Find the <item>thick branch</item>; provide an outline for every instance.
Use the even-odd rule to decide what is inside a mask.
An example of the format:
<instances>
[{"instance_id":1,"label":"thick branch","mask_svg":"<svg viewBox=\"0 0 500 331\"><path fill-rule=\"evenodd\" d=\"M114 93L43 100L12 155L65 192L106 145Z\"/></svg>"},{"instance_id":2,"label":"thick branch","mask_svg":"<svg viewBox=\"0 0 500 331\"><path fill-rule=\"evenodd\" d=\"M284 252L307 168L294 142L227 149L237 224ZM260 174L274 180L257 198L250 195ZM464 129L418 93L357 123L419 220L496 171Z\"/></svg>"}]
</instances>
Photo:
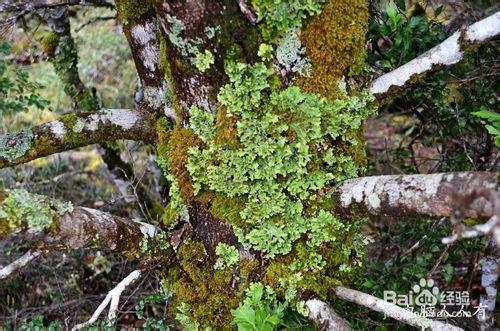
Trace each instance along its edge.
<instances>
[{"instance_id":1,"label":"thick branch","mask_svg":"<svg viewBox=\"0 0 500 331\"><path fill-rule=\"evenodd\" d=\"M105 109L98 112L64 115L58 120L42 124L29 129L25 129L17 133L0 136L0 168L8 167L27 162L38 158L84 146L123 139L155 142L155 132L151 128L146 114L125 109Z\"/></svg>"},{"instance_id":2,"label":"thick branch","mask_svg":"<svg viewBox=\"0 0 500 331\"><path fill-rule=\"evenodd\" d=\"M354 290L342 287L334 287L333 290L335 294L338 298L364 306L378 312L383 313L388 316L404 323L418 328L443 331L457 331L462 329L446 323L431 320L420 316L413 312L373 296Z\"/></svg>"},{"instance_id":3,"label":"thick branch","mask_svg":"<svg viewBox=\"0 0 500 331\"><path fill-rule=\"evenodd\" d=\"M336 199L340 201L337 211L344 213L360 212L371 215L380 216L384 215L401 217L414 215L437 216L449 216L453 213L459 211L462 217L482 218L490 218L494 213L495 204L499 204L498 181L498 173L482 172L458 172L449 173L414 175L397 175L366 177L347 180L341 184L335 194Z\"/></svg>"},{"instance_id":4,"label":"thick branch","mask_svg":"<svg viewBox=\"0 0 500 331\"><path fill-rule=\"evenodd\" d=\"M417 58L398 68L376 79L371 83L370 90L378 99L382 99L388 95L406 87L414 81L423 77L437 70L454 65L463 59L464 52L479 46L490 39L500 34L500 11L466 28L456 32L443 42Z\"/></svg>"},{"instance_id":5,"label":"thick branch","mask_svg":"<svg viewBox=\"0 0 500 331\"><path fill-rule=\"evenodd\" d=\"M169 91L169 86L166 79L165 70L164 66L161 62L161 58L160 41L158 29L158 21L155 10L151 4L144 4L141 10L142 15L132 16L128 13L127 1L121 0L116 1L119 16L123 26L123 30L131 49L135 65L140 81L140 92L137 96L138 107L150 113L164 114L175 122L177 116L174 110L166 105L166 98Z\"/></svg>"},{"instance_id":6,"label":"thick branch","mask_svg":"<svg viewBox=\"0 0 500 331\"><path fill-rule=\"evenodd\" d=\"M64 248L70 250L88 247L94 247L119 253L132 258L141 252L140 247L143 241L155 238L158 230L155 226L142 222L130 220L97 210L85 207L74 207L69 203L64 203L60 201L51 199L45 196L32 194L22 189L12 189L0 194L0 235L7 235L14 232L22 234L28 240L36 243L38 249L49 250ZM23 260L29 261L31 256L25 256Z\"/></svg>"}]
</instances>

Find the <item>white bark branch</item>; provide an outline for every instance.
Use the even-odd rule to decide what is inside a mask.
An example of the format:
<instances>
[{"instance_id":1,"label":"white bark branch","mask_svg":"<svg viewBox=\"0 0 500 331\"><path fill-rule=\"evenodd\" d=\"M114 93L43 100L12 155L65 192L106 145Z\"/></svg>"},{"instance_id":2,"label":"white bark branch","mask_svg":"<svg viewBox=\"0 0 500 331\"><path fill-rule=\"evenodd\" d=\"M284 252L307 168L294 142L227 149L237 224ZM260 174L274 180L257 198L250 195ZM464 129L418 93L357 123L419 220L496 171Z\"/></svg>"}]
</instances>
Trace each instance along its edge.
<instances>
[{"instance_id":1,"label":"white bark branch","mask_svg":"<svg viewBox=\"0 0 500 331\"><path fill-rule=\"evenodd\" d=\"M24 268L32 261L41 255L41 251L37 250L34 251L30 250L24 255L8 265L0 269L0 281L11 277L19 271Z\"/></svg>"},{"instance_id":2,"label":"white bark branch","mask_svg":"<svg viewBox=\"0 0 500 331\"><path fill-rule=\"evenodd\" d=\"M451 36L440 44L418 57L404 65L394 70L375 79L371 84L369 90L379 99L410 84L413 79L422 76L438 69L451 66L463 59L464 51L478 46L492 38L500 34L500 11L462 30L457 31Z\"/></svg>"},{"instance_id":3,"label":"white bark branch","mask_svg":"<svg viewBox=\"0 0 500 331\"><path fill-rule=\"evenodd\" d=\"M445 323L431 320L417 315L417 314L371 295L354 290L342 287L334 287L333 290L338 298L358 304L384 314L394 319L418 328L440 331L456 331L464 329Z\"/></svg>"},{"instance_id":4,"label":"white bark branch","mask_svg":"<svg viewBox=\"0 0 500 331\"><path fill-rule=\"evenodd\" d=\"M95 311L89 320L83 323L77 325L72 328L72 331L76 331L89 326L96 322L99 317L106 307L109 305L108 319L111 324L113 324L116 318L118 308L118 304L122 293L125 289L136 281L141 275L142 271L138 269L132 272L125 278L116 285L116 287L109 291L105 298Z\"/></svg>"},{"instance_id":5,"label":"white bark branch","mask_svg":"<svg viewBox=\"0 0 500 331\"><path fill-rule=\"evenodd\" d=\"M308 308L309 312L308 318L312 321L319 327L323 330L334 331L347 331L352 330L347 322L341 317L326 303L317 299L310 299L305 302L306 307Z\"/></svg>"},{"instance_id":6,"label":"white bark branch","mask_svg":"<svg viewBox=\"0 0 500 331\"><path fill-rule=\"evenodd\" d=\"M459 210L463 217L487 219L493 216L495 205L499 205L498 180L498 173L482 172L458 172L454 173L448 173L413 175L396 175L365 177L357 178L344 181L336 191L333 196L340 201L337 211L349 214L352 211L378 216L391 216L400 217L410 215L418 215L446 217Z\"/></svg>"},{"instance_id":7,"label":"white bark branch","mask_svg":"<svg viewBox=\"0 0 500 331\"><path fill-rule=\"evenodd\" d=\"M474 226L470 228L466 228L460 231L460 233L455 233L451 236L442 239L442 244L450 244L458 240L463 239L467 239L490 234L494 233L494 238L496 243L500 248L500 238L496 235L499 230L500 226L500 218L495 215L488 222Z\"/></svg>"},{"instance_id":8,"label":"white bark branch","mask_svg":"<svg viewBox=\"0 0 500 331\"><path fill-rule=\"evenodd\" d=\"M11 134L0 136L0 168L9 167L60 152L94 144L122 139L139 140L150 142L155 141L155 133L149 124L147 115L143 113L126 109L105 109L92 113L84 113L64 115L57 120L49 122Z\"/></svg>"}]
</instances>

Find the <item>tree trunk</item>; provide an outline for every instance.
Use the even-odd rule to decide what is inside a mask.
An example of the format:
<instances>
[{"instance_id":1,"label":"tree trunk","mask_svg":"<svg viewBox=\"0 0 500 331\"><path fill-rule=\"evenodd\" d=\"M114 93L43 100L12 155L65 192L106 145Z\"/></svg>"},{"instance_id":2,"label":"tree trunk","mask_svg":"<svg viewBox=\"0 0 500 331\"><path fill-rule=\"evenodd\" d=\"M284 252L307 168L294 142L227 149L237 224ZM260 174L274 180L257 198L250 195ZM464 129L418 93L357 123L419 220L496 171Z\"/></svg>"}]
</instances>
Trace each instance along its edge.
<instances>
[{"instance_id":1,"label":"tree trunk","mask_svg":"<svg viewBox=\"0 0 500 331\"><path fill-rule=\"evenodd\" d=\"M170 89L166 115L174 122L173 127L166 121L158 121L158 158L172 184L171 198L164 214L164 227L170 229L172 246L176 251L177 265L168 272L174 284L175 294L173 308L185 303L189 308L185 315L202 326L227 327L231 321L230 311L238 306L250 282L261 282L274 288L280 297L292 290L295 301L317 296L325 298L329 287L336 283L348 284L362 263L363 253L358 217L343 219L332 214L328 205L327 185L361 174L365 161L362 121L371 110L368 99L350 77L357 73L364 61L364 38L368 17L366 1L328 1L324 4L314 1L304 8L283 2L287 15L263 4L251 6L243 1L221 1L157 1L151 3L156 11L136 1L117 1L117 6L136 64L143 88ZM194 159L201 156L192 150L212 150L206 167L212 166L213 178L200 179ZM291 162L303 165L295 170L273 168L273 164L283 154L287 154ZM238 264L226 265L223 244L236 247ZM256 216L256 206L275 203L279 208L264 215ZM275 121L264 116L267 111L289 128L273 128ZM273 144L293 146L286 151L273 151ZM247 187L265 185L263 196ZM252 135L249 126L263 132L247 140L244 135ZM257 171L247 168L251 159L255 160ZM259 171L275 171L274 176L259 175ZM247 186L240 191L231 189L243 182ZM247 117L261 109L266 109L253 119ZM229 178L239 172L248 179ZM259 122L271 120L267 127L258 127ZM216 174L229 169L233 171L217 178ZM318 127L325 126L317 131L308 121L315 121ZM313 111L302 120L300 112ZM256 151L258 145L270 150ZM294 278L297 272L303 273L299 280ZM153 59L158 50L159 62ZM232 155L222 161L224 153ZM161 83L163 72L167 81ZM217 162L226 163L218 168Z\"/></svg>"}]
</instances>

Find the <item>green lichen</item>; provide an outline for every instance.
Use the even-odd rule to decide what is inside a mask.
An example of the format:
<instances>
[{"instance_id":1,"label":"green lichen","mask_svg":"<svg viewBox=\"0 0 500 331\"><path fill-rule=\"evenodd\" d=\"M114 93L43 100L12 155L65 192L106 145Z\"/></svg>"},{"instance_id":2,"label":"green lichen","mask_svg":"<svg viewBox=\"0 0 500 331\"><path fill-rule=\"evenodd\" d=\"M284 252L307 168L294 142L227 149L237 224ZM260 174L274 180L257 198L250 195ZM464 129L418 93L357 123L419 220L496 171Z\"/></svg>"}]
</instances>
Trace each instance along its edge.
<instances>
[{"instance_id":1,"label":"green lichen","mask_svg":"<svg viewBox=\"0 0 500 331\"><path fill-rule=\"evenodd\" d=\"M218 26L214 27L208 26L204 28L205 35L206 35L208 39L210 39L214 38L217 32L220 31L220 27Z\"/></svg>"},{"instance_id":2,"label":"green lichen","mask_svg":"<svg viewBox=\"0 0 500 331\"><path fill-rule=\"evenodd\" d=\"M259 45L258 55L261 59L265 61L269 61L272 60L273 56L273 46L265 43L263 43Z\"/></svg>"},{"instance_id":3,"label":"green lichen","mask_svg":"<svg viewBox=\"0 0 500 331\"><path fill-rule=\"evenodd\" d=\"M309 60L305 55L305 50L302 46L297 34L297 31L292 31L288 34L282 38L276 50L276 58L279 63L288 71L300 74L298 75L309 77L311 74L311 64Z\"/></svg>"},{"instance_id":4,"label":"green lichen","mask_svg":"<svg viewBox=\"0 0 500 331\"><path fill-rule=\"evenodd\" d=\"M199 70L203 73L204 72L210 68L210 66L214 64L214 59L213 55L210 51L206 50L202 53L203 52L197 52L195 57L194 64L198 70Z\"/></svg>"},{"instance_id":5,"label":"green lichen","mask_svg":"<svg viewBox=\"0 0 500 331\"><path fill-rule=\"evenodd\" d=\"M30 128L25 128L16 133L8 134L4 135L0 135L0 156L10 162L12 162L17 159L25 155L27 151L31 148L34 137L34 135Z\"/></svg>"},{"instance_id":6,"label":"green lichen","mask_svg":"<svg viewBox=\"0 0 500 331\"><path fill-rule=\"evenodd\" d=\"M184 24L180 20L173 16L167 14L166 17L167 22L170 24L170 28L167 34L169 39L171 43L180 53L184 57L189 60L191 64L194 64L196 60L198 54L203 54L199 52L198 47L202 42L201 38L191 39L183 38L182 34L185 29Z\"/></svg>"},{"instance_id":7,"label":"green lichen","mask_svg":"<svg viewBox=\"0 0 500 331\"><path fill-rule=\"evenodd\" d=\"M263 21L259 25L261 29L264 39L272 42L276 42L290 31L300 28L304 19L319 14L321 11L322 5L326 0L311 0L307 1L299 0L252 0L252 5L256 12L258 19Z\"/></svg>"},{"instance_id":8,"label":"green lichen","mask_svg":"<svg viewBox=\"0 0 500 331\"><path fill-rule=\"evenodd\" d=\"M71 203L66 203L56 200L49 199L43 196L32 194L23 189L12 189L5 191L6 197L0 201L0 234L7 234L17 229L29 229L39 231L50 230L57 226L58 217L68 212L73 212L73 207Z\"/></svg>"},{"instance_id":9,"label":"green lichen","mask_svg":"<svg viewBox=\"0 0 500 331\"><path fill-rule=\"evenodd\" d=\"M216 247L215 253L218 257L215 265L215 269L220 269L228 267L231 267L235 265L239 262L239 254L237 248L233 246L223 243L219 243Z\"/></svg>"},{"instance_id":10,"label":"green lichen","mask_svg":"<svg viewBox=\"0 0 500 331\"><path fill-rule=\"evenodd\" d=\"M195 195L204 190L214 191L230 198L241 197L248 201L240 213L244 226L234 224L235 231L241 243L249 247L262 251L269 257L290 253L294 241L304 235L310 237L310 245L318 245L326 241L326 236L318 237L322 233L342 229L342 222L326 211L305 212L305 208L317 199L317 192L324 189L333 182L356 176L359 169L348 156L335 154L334 142L344 137L347 132L359 128L364 118L374 110L368 106L372 98L367 95L353 96L346 100L331 102L312 94L302 92L298 87L290 87L283 90L271 88L273 72L263 63L248 65L239 63L228 66L227 73L231 82L221 89L218 100L227 110L227 115L236 117L237 138L241 146L237 148L227 148L216 143L216 124L206 120L206 114L195 108L191 109L190 118L193 123L203 123L191 127L206 144L207 148L194 147L189 149L187 168L192 179ZM343 142L348 145L357 145L355 139Z\"/></svg>"}]
</instances>

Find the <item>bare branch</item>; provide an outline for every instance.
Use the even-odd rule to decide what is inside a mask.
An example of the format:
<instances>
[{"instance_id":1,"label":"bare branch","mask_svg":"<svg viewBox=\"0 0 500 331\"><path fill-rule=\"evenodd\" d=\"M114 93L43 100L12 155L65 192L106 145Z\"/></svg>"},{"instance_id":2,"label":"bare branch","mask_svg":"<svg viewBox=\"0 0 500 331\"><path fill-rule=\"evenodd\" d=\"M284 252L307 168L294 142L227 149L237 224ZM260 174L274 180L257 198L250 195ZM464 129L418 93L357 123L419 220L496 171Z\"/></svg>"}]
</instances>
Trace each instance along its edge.
<instances>
[{"instance_id":1,"label":"bare branch","mask_svg":"<svg viewBox=\"0 0 500 331\"><path fill-rule=\"evenodd\" d=\"M118 304L122 293L125 289L136 281L141 275L142 271L138 269L132 272L125 278L116 285L116 287L109 291L105 298L95 311L89 320L83 323L77 325L72 328L72 331L76 331L89 326L96 322L103 310L109 305L108 319L111 324L115 321L118 308Z\"/></svg>"},{"instance_id":2,"label":"bare branch","mask_svg":"<svg viewBox=\"0 0 500 331\"><path fill-rule=\"evenodd\" d=\"M500 239L497 234L499 230L500 226L500 221L499 217L495 215L487 222L483 224L479 224L472 227L468 228L461 229L461 231L450 236L442 239L442 244L450 244L461 239L468 239L480 236L484 236L489 234L494 233L494 238L498 246L500 247Z\"/></svg>"},{"instance_id":3,"label":"bare branch","mask_svg":"<svg viewBox=\"0 0 500 331\"><path fill-rule=\"evenodd\" d=\"M309 309L309 313L308 318L321 328L321 330L325 330L346 331L352 330L347 322L342 318L326 303L317 299L310 299L305 302L306 307Z\"/></svg>"},{"instance_id":4,"label":"bare branch","mask_svg":"<svg viewBox=\"0 0 500 331\"><path fill-rule=\"evenodd\" d=\"M378 99L382 99L388 95L406 87L414 81L416 77L421 78L437 70L454 65L462 60L465 51L477 47L500 33L500 11L466 28L456 32L443 42L415 59L400 67L374 80L369 89Z\"/></svg>"},{"instance_id":5,"label":"bare branch","mask_svg":"<svg viewBox=\"0 0 500 331\"><path fill-rule=\"evenodd\" d=\"M34 251L30 250L24 254L24 255L8 265L0 269L0 280L3 280L13 276L19 271L24 268L32 261L41 255L41 251L37 250Z\"/></svg>"},{"instance_id":6,"label":"bare branch","mask_svg":"<svg viewBox=\"0 0 500 331\"><path fill-rule=\"evenodd\" d=\"M63 115L58 120L46 123L14 133L0 136L0 168L8 167L27 162L42 157L84 146L123 139L130 140L140 140L148 142L154 142L156 138L155 131L151 129L147 115L143 113L125 109L104 109L97 112Z\"/></svg>"},{"instance_id":7,"label":"bare branch","mask_svg":"<svg viewBox=\"0 0 500 331\"><path fill-rule=\"evenodd\" d=\"M409 325L423 329L429 328L430 330L443 331L456 331L464 329L445 323L431 320L420 316L413 312L368 294L360 292L355 290L342 287L333 287L333 291L338 298L364 306L378 312L383 313L388 316Z\"/></svg>"},{"instance_id":8,"label":"bare branch","mask_svg":"<svg viewBox=\"0 0 500 331\"><path fill-rule=\"evenodd\" d=\"M365 177L347 180L343 182L334 194L334 198L340 200L337 211L348 214L355 211L377 216L392 216L401 217L415 215L435 216L439 217L452 215L458 209L464 217L486 219L494 216L494 208L498 203L498 173L482 172L454 172L448 173L409 175L396 175Z\"/></svg>"}]
</instances>

